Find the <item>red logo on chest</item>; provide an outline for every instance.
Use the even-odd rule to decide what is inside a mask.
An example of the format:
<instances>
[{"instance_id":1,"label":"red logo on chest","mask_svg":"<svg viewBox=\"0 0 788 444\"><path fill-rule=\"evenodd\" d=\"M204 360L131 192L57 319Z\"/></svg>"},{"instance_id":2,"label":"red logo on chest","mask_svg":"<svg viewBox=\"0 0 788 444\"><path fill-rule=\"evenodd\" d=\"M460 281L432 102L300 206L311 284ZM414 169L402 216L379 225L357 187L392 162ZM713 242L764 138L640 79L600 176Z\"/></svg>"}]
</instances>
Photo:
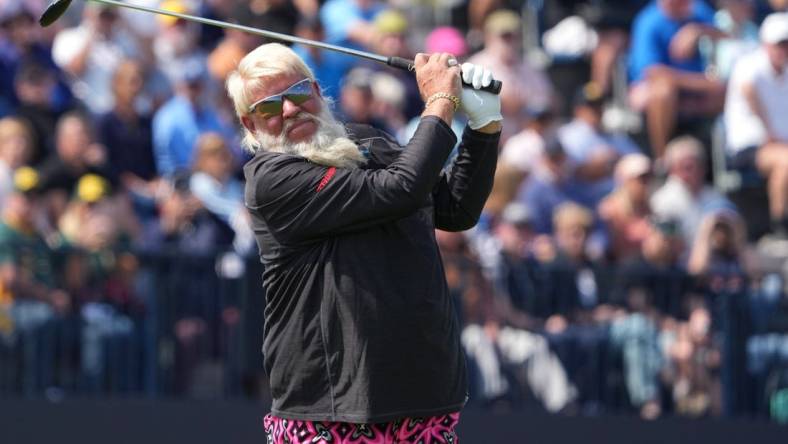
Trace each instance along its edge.
<instances>
[{"instance_id":1,"label":"red logo on chest","mask_svg":"<svg viewBox=\"0 0 788 444\"><path fill-rule=\"evenodd\" d=\"M322 190L328 183L334 175L336 171L336 167L330 167L326 172L322 178L316 189L316 193Z\"/></svg>"}]
</instances>

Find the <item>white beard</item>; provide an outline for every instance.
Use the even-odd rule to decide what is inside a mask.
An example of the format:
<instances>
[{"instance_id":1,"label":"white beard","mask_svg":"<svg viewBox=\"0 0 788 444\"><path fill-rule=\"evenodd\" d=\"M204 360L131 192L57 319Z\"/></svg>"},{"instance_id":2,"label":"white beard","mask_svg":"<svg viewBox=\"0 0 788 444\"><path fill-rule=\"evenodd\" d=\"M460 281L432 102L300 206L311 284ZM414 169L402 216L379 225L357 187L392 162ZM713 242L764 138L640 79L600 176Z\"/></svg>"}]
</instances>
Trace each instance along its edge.
<instances>
[{"instance_id":1,"label":"white beard","mask_svg":"<svg viewBox=\"0 0 788 444\"><path fill-rule=\"evenodd\" d=\"M348 138L347 132L344 126L334 118L324 103L319 115L315 115L302 112L284 122L280 135L273 136L258 130L254 135L261 148L269 151L297 155L305 158L314 163L343 168L356 168L366 160L358 148L357 144ZM294 143L287 140L285 135L290 128L304 120L314 120L318 127L317 131L310 139Z\"/></svg>"}]
</instances>

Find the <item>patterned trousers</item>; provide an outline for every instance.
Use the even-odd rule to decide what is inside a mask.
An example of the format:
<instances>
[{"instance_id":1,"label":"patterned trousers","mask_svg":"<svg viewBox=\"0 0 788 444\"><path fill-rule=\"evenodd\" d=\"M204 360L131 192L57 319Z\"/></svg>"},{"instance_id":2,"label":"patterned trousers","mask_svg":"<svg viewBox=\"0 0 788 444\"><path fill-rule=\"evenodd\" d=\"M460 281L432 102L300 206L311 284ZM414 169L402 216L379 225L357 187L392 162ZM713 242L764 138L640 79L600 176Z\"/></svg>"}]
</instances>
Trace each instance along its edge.
<instances>
[{"instance_id":1,"label":"patterned trousers","mask_svg":"<svg viewBox=\"0 0 788 444\"><path fill-rule=\"evenodd\" d=\"M459 412L441 416L406 418L384 423L361 424L342 422L308 421L284 419L268 415L263 419L268 444L378 444L457 444L459 440L454 429L459 421Z\"/></svg>"}]
</instances>

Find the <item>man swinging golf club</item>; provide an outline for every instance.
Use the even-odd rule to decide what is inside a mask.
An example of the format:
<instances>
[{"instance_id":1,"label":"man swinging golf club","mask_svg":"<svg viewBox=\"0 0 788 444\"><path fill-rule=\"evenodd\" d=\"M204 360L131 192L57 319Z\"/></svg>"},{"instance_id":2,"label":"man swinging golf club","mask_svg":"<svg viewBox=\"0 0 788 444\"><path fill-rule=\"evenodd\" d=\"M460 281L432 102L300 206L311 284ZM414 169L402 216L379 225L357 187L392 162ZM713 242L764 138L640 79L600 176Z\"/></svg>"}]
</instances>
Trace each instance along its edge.
<instances>
[{"instance_id":1,"label":"man swinging golf club","mask_svg":"<svg viewBox=\"0 0 788 444\"><path fill-rule=\"evenodd\" d=\"M479 90L493 80L489 70L465 63L461 68L449 54L417 55L414 68L420 91L426 104L418 130L407 145L400 148L392 137L369 126L339 123L334 119L309 68L287 47L274 43L261 46L247 55L227 80L227 89L244 128L244 145L255 154L244 169L247 182L245 197L263 263L266 300L263 353L274 405L263 421L269 443L458 443L454 428L467 398L466 368L459 338L459 324L448 292L434 230L465 230L475 225L492 186L501 122L499 96ZM448 125L458 109L469 117L459 152L449 172L440 172L457 139ZM461 87L461 78L473 87Z\"/></svg>"}]
</instances>

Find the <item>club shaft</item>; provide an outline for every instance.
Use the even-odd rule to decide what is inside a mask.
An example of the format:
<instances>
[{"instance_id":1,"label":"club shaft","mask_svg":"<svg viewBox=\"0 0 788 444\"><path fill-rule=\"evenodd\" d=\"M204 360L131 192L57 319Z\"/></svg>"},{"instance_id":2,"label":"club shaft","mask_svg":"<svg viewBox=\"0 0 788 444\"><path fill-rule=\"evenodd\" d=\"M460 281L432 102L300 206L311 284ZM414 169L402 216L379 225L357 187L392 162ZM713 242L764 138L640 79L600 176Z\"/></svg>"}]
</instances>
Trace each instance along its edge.
<instances>
[{"instance_id":1,"label":"club shaft","mask_svg":"<svg viewBox=\"0 0 788 444\"><path fill-rule=\"evenodd\" d=\"M348 48L274 32L202 17L179 13L156 8L133 4L115 0L87 0L97 3L168 16L190 21L223 28L236 30L272 39L282 41L310 46L343 53L364 58L386 64L388 61L388 57L363 51Z\"/></svg>"}]
</instances>

